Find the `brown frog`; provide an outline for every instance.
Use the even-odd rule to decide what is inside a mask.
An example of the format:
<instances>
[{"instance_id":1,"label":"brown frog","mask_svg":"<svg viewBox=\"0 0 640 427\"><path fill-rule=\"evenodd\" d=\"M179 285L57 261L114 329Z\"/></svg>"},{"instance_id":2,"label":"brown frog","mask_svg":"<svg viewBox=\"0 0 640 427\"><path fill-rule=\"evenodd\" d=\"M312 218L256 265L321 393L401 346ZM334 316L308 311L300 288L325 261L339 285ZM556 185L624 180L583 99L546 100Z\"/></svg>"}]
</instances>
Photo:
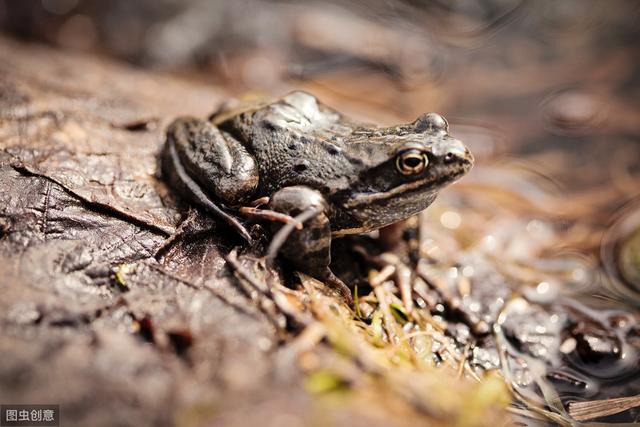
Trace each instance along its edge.
<instances>
[{"instance_id":1,"label":"brown frog","mask_svg":"<svg viewBox=\"0 0 640 427\"><path fill-rule=\"evenodd\" d=\"M223 108L206 120L188 117L177 118L168 128L162 156L162 170L166 180L183 196L225 221L249 242L251 237L236 214L242 210L274 219L294 218L285 225L275 223L274 247L301 271L323 281L338 291L346 300L351 301L351 291L329 270L331 239L340 235L368 232L404 219L421 211L432 203L441 189L464 175L473 166L473 156L461 142L450 136L447 120L435 113L424 114L412 123L389 127L371 126L351 120L304 92L296 91L274 101L235 108ZM266 203L268 209L243 208L256 200Z\"/></svg>"}]
</instances>

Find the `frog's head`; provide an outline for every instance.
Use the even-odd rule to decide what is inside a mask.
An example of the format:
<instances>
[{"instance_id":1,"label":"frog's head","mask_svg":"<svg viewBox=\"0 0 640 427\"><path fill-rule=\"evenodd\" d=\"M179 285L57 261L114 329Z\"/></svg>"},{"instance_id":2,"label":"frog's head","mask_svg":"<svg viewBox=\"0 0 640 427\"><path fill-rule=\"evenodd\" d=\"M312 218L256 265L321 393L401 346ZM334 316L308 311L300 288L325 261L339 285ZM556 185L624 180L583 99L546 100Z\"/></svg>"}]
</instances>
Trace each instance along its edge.
<instances>
[{"instance_id":1,"label":"frog's head","mask_svg":"<svg viewBox=\"0 0 640 427\"><path fill-rule=\"evenodd\" d=\"M397 172L391 181L389 189L403 193L402 188L421 188L431 190L441 188L455 181L468 172L472 167L474 160L470 152L462 142L450 136L448 123L445 118L436 113L427 113L420 116L414 123L404 128L410 130L401 142L396 141L390 145L395 145L389 154L393 157L393 162Z\"/></svg>"},{"instance_id":2,"label":"frog's head","mask_svg":"<svg viewBox=\"0 0 640 427\"><path fill-rule=\"evenodd\" d=\"M449 135L449 127L447 121L437 113L426 113L411 124L385 129L379 134L368 138L366 157L368 161L351 188L347 197L343 200L342 207L353 218L360 222L360 229L338 231L338 234L374 229L406 218L421 211L431 204L437 195L439 190L457 180L470 170L474 161L473 156L463 143Z\"/></svg>"}]
</instances>

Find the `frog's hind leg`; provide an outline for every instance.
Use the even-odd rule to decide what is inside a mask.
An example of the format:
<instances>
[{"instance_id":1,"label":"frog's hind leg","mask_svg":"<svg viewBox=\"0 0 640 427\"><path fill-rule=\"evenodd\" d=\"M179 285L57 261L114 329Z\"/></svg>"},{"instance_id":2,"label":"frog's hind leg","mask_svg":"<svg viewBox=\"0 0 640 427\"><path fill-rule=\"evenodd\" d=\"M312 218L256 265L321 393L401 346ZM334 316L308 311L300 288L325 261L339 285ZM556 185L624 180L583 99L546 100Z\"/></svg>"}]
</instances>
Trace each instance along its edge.
<instances>
[{"instance_id":1,"label":"frog's hind leg","mask_svg":"<svg viewBox=\"0 0 640 427\"><path fill-rule=\"evenodd\" d=\"M177 121L171 125L167 134L167 139L163 154L162 165L162 171L165 176L171 183L175 187L182 193L188 196L193 202L197 203L218 217L222 219L234 229L248 242L252 241L250 234L241 222L211 200L211 199L203 190L199 184L187 172L183 163L185 156L181 156L176 145L176 128L182 125Z\"/></svg>"},{"instance_id":2,"label":"frog's hind leg","mask_svg":"<svg viewBox=\"0 0 640 427\"><path fill-rule=\"evenodd\" d=\"M322 281L337 292L350 306L353 301L351 291L329 268L331 260L331 231L329 219L326 214L326 205L321 194L309 188L300 186L282 188L271 199L269 207L273 210L292 216L294 220L279 228L272 240L267 253L267 259L273 259L279 252L299 270ZM303 223L301 230L296 227L297 223Z\"/></svg>"}]
</instances>

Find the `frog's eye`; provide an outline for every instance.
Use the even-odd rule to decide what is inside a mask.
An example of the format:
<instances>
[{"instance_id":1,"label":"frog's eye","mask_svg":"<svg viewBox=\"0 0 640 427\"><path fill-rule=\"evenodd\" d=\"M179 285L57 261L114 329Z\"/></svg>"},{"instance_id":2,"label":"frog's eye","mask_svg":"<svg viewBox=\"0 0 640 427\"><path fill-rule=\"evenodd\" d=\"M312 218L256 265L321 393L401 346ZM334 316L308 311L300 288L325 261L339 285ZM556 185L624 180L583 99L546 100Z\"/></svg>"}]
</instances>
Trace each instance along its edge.
<instances>
[{"instance_id":1,"label":"frog's eye","mask_svg":"<svg viewBox=\"0 0 640 427\"><path fill-rule=\"evenodd\" d=\"M399 153L396 159L396 166L399 172L405 175L417 174L423 171L428 164L428 157L426 153L416 149L411 149Z\"/></svg>"}]
</instances>

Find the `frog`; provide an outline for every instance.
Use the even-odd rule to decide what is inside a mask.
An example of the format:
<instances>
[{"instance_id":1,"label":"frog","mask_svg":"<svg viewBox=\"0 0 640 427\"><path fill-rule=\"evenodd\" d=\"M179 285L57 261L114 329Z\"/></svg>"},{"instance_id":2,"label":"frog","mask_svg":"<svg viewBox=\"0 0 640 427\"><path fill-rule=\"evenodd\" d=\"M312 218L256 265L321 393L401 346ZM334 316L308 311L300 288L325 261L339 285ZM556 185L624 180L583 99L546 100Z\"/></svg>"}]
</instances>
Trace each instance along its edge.
<instances>
[{"instance_id":1,"label":"frog","mask_svg":"<svg viewBox=\"0 0 640 427\"><path fill-rule=\"evenodd\" d=\"M324 283L352 303L352 290L330 270L332 239L351 234L367 233L406 219L426 209L436 198L440 190L457 181L471 169L475 160L468 148L459 140L450 135L448 121L438 113L426 113L409 123L386 127L357 121L326 105L308 92L297 90L272 100L237 105L227 104L205 119L184 116L176 119L168 126L161 156L161 173L172 189L185 199L227 224L249 243L252 239L242 214L270 220L273 235L269 253L281 255L299 271Z\"/></svg>"}]
</instances>

